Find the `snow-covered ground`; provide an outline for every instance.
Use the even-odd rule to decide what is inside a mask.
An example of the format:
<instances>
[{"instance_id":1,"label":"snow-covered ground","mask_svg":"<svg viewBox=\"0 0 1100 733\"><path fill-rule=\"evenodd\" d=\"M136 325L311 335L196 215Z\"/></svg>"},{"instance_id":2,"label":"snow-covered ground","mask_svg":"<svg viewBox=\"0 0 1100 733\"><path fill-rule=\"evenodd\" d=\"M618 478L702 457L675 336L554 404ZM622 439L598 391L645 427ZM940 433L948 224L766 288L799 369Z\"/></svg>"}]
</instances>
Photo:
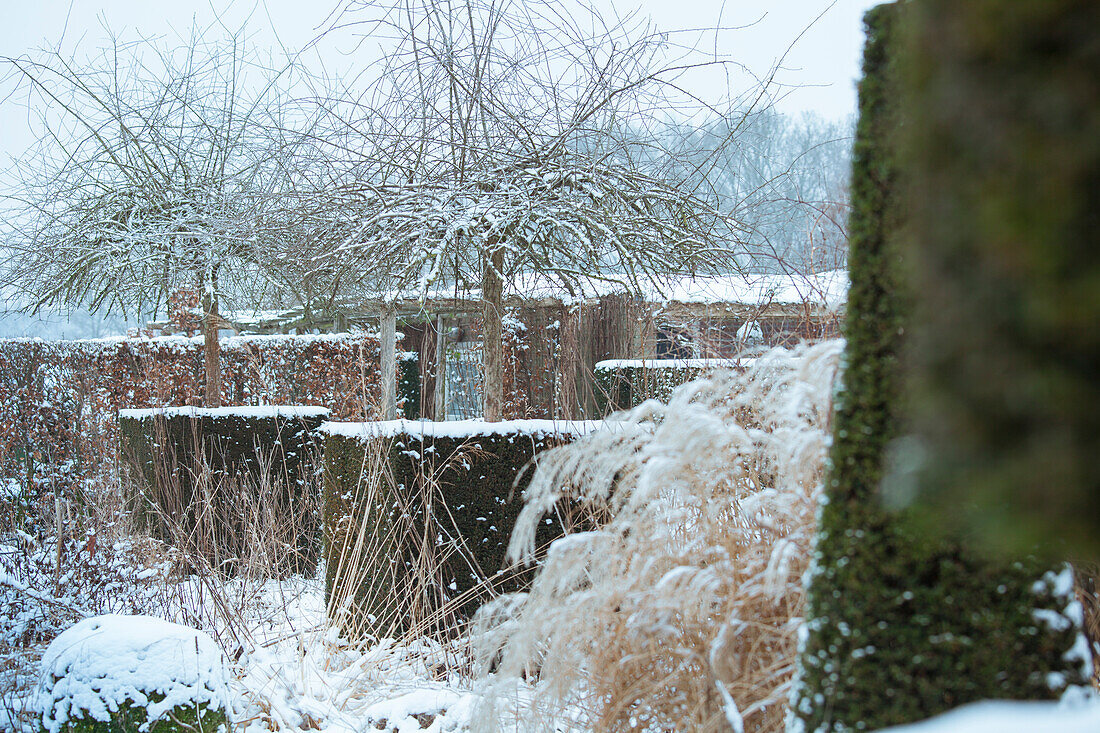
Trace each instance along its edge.
<instances>
[{"instance_id":1,"label":"snow-covered ground","mask_svg":"<svg viewBox=\"0 0 1100 733\"><path fill-rule=\"evenodd\" d=\"M480 730L523 730L528 727L497 705L488 721L479 706L481 686L466 674L463 645L447 647L425 641L403 646L387 641L362 648L343 644L325 624L322 581L296 578L281 582L268 581L257 591L247 624L245 649L226 649L233 716L243 733L269 733L273 730L313 730L343 733L427 731L431 733L467 730L477 721ZM891 729L891 733L1094 733L1100 730L1100 701L1095 697L1080 696L1058 703L993 702L976 704L923 723ZM527 684L516 681L517 700L525 695ZM0 727L13 730L12 722L0 717ZM234 637L228 633L221 639L224 646ZM24 718L22 730L34 730Z\"/></svg>"},{"instance_id":2,"label":"snow-covered ground","mask_svg":"<svg viewBox=\"0 0 1100 733\"><path fill-rule=\"evenodd\" d=\"M461 649L451 649L426 641L404 646L387 640L363 647L344 643L324 624L325 608L321 581L297 579L287 582L268 582L257 599L249 630L253 637L251 646L236 662L237 676L231 686L235 693L236 721L247 721L247 733L305 729L358 732L366 729L417 730L446 731L467 728L474 699L469 680L461 674Z\"/></svg>"},{"instance_id":3,"label":"snow-covered ground","mask_svg":"<svg viewBox=\"0 0 1100 733\"><path fill-rule=\"evenodd\" d=\"M1100 702L1094 697L1075 697L1058 703L1028 702L986 702L971 704L924 722L889 729L889 733L1097 733L1100 729Z\"/></svg>"},{"instance_id":4,"label":"snow-covered ground","mask_svg":"<svg viewBox=\"0 0 1100 733\"><path fill-rule=\"evenodd\" d=\"M87 556L99 564L100 585L70 585L80 578L76 568L67 569L54 587L46 564L42 575L21 580L6 572L0 578L0 601L3 605L4 654L0 655L0 730L37 733L40 718L34 713L34 691L44 678L40 664L48 639L61 630L61 624L102 611L155 613L205 626L218 639L228 670L229 706L240 733L311 730L345 733L392 731L533 730L547 721L529 719L535 687L519 679L509 682L479 680L472 674L474 654L466 639L444 645L426 639L404 644L389 640L363 645L345 644L326 623L322 577L226 583L215 599L209 582L188 578L168 580L166 562L155 562L140 570L135 559L150 552L120 543ZM1081 695L1058 704L996 702L973 705L934 720L894 730L898 733L1090 733L1100 730L1100 702L1095 695ZM201 605L232 604L238 613L208 615ZM565 730L588 730L582 709ZM16 653L17 639L43 638ZM16 537L8 536L2 545L9 552Z\"/></svg>"}]
</instances>

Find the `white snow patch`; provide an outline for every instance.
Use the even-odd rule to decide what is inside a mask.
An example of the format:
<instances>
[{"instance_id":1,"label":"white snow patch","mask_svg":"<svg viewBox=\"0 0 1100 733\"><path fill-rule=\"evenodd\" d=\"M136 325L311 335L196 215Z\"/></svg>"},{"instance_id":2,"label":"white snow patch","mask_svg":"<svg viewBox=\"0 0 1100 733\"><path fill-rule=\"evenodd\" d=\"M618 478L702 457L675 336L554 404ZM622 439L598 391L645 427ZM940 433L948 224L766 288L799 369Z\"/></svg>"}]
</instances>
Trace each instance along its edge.
<instances>
[{"instance_id":1,"label":"white snow patch","mask_svg":"<svg viewBox=\"0 0 1100 733\"><path fill-rule=\"evenodd\" d=\"M453 730L468 723L475 699L471 693L442 688L423 688L371 705L362 712L368 722L386 720L388 729L396 728L399 732L427 730L432 731ZM434 718L426 728L417 720L417 716L430 716Z\"/></svg>"},{"instance_id":2,"label":"white snow patch","mask_svg":"<svg viewBox=\"0 0 1100 733\"><path fill-rule=\"evenodd\" d=\"M752 358L732 359L710 358L690 358L686 359L614 359L599 361L594 368L598 371L608 371L625 368L675 369L695 368L699 369L712 368L747 368L756 361Z\"/></svg>"},{"instance_id":3,"label":"white snow patch","mask_svg":"<svg viewBox=\"0 0 1100 733\"><path fill-rule=\"evenodd\" d=\"M1100 730L1100 702L1093 701L1069 705L1051 702L982 702L968 705L920 723L887 729L892 733L1093 733Z\"/></svg>"}]
</instances>

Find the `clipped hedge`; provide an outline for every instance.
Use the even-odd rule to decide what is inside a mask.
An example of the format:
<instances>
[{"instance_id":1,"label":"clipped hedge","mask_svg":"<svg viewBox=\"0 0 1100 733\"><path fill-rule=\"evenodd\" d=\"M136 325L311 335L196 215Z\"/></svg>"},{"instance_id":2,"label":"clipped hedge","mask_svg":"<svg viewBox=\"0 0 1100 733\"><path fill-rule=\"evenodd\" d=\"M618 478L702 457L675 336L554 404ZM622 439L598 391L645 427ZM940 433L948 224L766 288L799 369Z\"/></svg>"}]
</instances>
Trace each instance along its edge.
<instances>
[{"instance_id":1,"label":"clipped hedge","mask_svg":"<svg viewBox=\"0 0 1100 733\"><path fill-rule=\"evenodd\" d=\"M479 605L494 593L516 591L529 582L532 570L506 567L506 547L522 505L521 494L531 474L521 472L538 452L571 441L594 424L536 420L489 423L476 420L439 423L400 420L374 423L327 423L323 426L325 471L324 497L326 576L326 599L352 599L354 610L343 626L348 634L399 634L413 629L430 630L469 618ZM348 559L358 537L367 536L374 560L351 570ZM540 531L538 541L545 545L561 534L561 528L548 522ZM419 584L417 568L431 567L432 583ZM362 475L372 468L383 480L373 483Z\"/></svg>"},{"instance_id":2,"label":"clipped hedge","mask_svg":"<svg viewBox=\"0 0 1100 733\"><path fill-rule=\"evenodd\" d=\"M740 369L747 365L747 360L729 359L639 359L625 360L617 359L598 362L595 366L593 374L596 395L598 414L606 415L613 411L629 409L648 399L655 399L667 403L675 389L681 385L707 375L717 369Z\"/></svg>"},{"instance_id":3,"label":"clipped hedge","mask_svg":"<svg viewBox=\"0 0 1100 733\"><path fill-rule=\"evenodd\" d=\"M72 489L79 498L86 482L105 481L118 447L118 410L202 404L204 385L201 337L170 336L51 341L36 339L0 339L0 478L17 478L28 494ZM235 336L221 339L222 397L224 405L313 404L329 408L334 419L371 419L379 416L372 401L380 394L379 341L373 333L355 333L320 335Z\"/></svg>"},{"instance_id":4,"label":"clipped hedge","mask_svg":"<svg viewBox=\"0 0 1100 733\"><path fill-rule=\"evenodd\" d=\"M240 509L261 501L272 516L293 518L296 552L281 569L296 572L312 572L319 554L316 482L312 480L320 445L315 432L330 413L325 407L281 407L193 408L164 408L119 411L120 452L131 470L132 488L138 501L135 509L142 522L166 541L179 541L178 530L191 534L201 512L212 512L218 537L204 555L216 567L225 560L237 557L246 536ZM209 486L196 484L207 468L210 476ZM207 492L213 507L206 505Z\"/></svg>"},{"instance_id":5,"label":"clipped hedge","mask_svg":"<svg viewBox=\"0 0 1100 733\"><path fill-rule=\"evenodd\" d=\"M1047 572L1036 562L983 558L966 545L917 531L909 513L885 510L880 492L888 454L902 430L901 417L911 396L904 387L901 361L912 319L911 297L904 286L906 257L897 237L906 212L899 191L902 170L897 160L898 100L898 32L908 5L881 5L866 14L867 37L853 165L849 263L851 282L845 326L847 364L837 405L831 463L808 590L807 624L792 705L793 729L815 731L873 730L926 718L965 703L986 699L1055 699L1070 686L1085 684L1086 645L1081 644L1079 609L1075 612L1071 572ZM954 501L966 502L966 487L960 487Z\"/></svg>"}]
</instances>

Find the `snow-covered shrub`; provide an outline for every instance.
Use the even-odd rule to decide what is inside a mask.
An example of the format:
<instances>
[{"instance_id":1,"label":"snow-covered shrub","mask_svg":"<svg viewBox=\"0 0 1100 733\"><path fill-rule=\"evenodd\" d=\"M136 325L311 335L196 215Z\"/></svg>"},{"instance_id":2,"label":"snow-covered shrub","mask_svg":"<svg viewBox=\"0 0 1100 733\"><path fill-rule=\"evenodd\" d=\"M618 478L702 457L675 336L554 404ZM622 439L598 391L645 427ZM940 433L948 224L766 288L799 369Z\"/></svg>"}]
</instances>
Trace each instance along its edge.
<instances>
[{"instance_id":1,"label":"snow-covered shrub","mask_svg":"<svg viewBox=\"0 0 1100 733\"><path fill-rule=\"evenodd\" d=\"M565 498L611 516L598 530L573 534L553 542L526 599L516 598L519 611L505 614L503 654L478 715L483 730L494 730L500 710L519 704L528 730L560 730L572 720L595 730L728 730L731 724L754 730L780 730L794 664L797 626L803 603L801 577L808 563L817 497L821 491L840 344L834 341L795 350L769 352L744 374L722 371L678 389L667 406L651 400L606 422L607 426L574 443L542 454L509 547L513 558L532 558L542 517ZM534 675L540 681L516 699L513 678ZM490 629L486 660L502 639Z\"/></svg>"},{"instance_id":2,"label":"snow-covered shrub","mask_svg":"<svg viewBox=\"0 0 1100 733\"><path fill-rule=\"evenodd\" d=\"M325 435L324 515L327 595L333 620L348 637L437 634L470 617L480 603L500 592L522 588L524 574L505 561L508 539L520 509L516 486L523 487L530 475L523 470L539 451L574 439L593 424L536 420L489 423L473 420L444 422L394 421L370 423L327 423L320 428ZM560 518L542 524L538 536L543 543L560 534Z\"/></svg>"},{"instance_id":3,"label":"snow-covered shrub","mask_svg":"<svg viewBox=\"0 0 1100 733\"><path fill-rule=\"evenodd\" d=\"M28 649L52 638L77 621L88 616L106 613L161 613L168 603L162 590L172 564L170 553L158 543L147 538L110 538L116 533L109 530L100 533L90 529L76 536L44 535L40 538L26 532L6 536L0 542L0 650ZM77 522L62 524L62 532L76 534Z\"/></svg>"},{"instance_id":4,"label":"snow-covered shrub","mask_svg":"<svg viewBox=\"0 0 1100 733\"><path fill-rule=\"evenodd\" d=\"M230 708L227 673L222 651L210 637L199 631L152 617L111 615L87 618L62 633L49 645L43 658L36 703L43 731L50 733L209 733L228 728Z\"/></svg>"}]
</instances>

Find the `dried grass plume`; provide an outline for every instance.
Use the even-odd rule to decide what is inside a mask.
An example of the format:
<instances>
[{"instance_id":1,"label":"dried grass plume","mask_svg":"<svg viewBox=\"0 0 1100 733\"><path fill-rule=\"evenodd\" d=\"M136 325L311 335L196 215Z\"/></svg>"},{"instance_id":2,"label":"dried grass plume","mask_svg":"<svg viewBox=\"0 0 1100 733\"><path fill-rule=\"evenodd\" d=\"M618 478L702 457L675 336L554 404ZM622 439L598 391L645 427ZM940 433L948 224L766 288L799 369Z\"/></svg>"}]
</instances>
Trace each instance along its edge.
<instances>
[{"instance_id":1,"label":"dried grass plume","mask_svg":"<svg viewBox=\"0 0 1100 733\"><path fill-rule=\"evenodd\" d=\"M508 614L490 608L481 621L482 660L493 666L475 724L488 731L513 714L526 730L781 730L795 658L797 629L803 606L802 575L809 561L816 505L821 491L842 342L836 340L790 350L773 349L744 373L722 373L681 387L667 405L649 401L612 419L606 429L540 456L510 548L514 559L533 559L535 525L564 497L610 517L598 530L572 534L552 544L528 597L513 599Z\"/></svg>"}]
</instances>

